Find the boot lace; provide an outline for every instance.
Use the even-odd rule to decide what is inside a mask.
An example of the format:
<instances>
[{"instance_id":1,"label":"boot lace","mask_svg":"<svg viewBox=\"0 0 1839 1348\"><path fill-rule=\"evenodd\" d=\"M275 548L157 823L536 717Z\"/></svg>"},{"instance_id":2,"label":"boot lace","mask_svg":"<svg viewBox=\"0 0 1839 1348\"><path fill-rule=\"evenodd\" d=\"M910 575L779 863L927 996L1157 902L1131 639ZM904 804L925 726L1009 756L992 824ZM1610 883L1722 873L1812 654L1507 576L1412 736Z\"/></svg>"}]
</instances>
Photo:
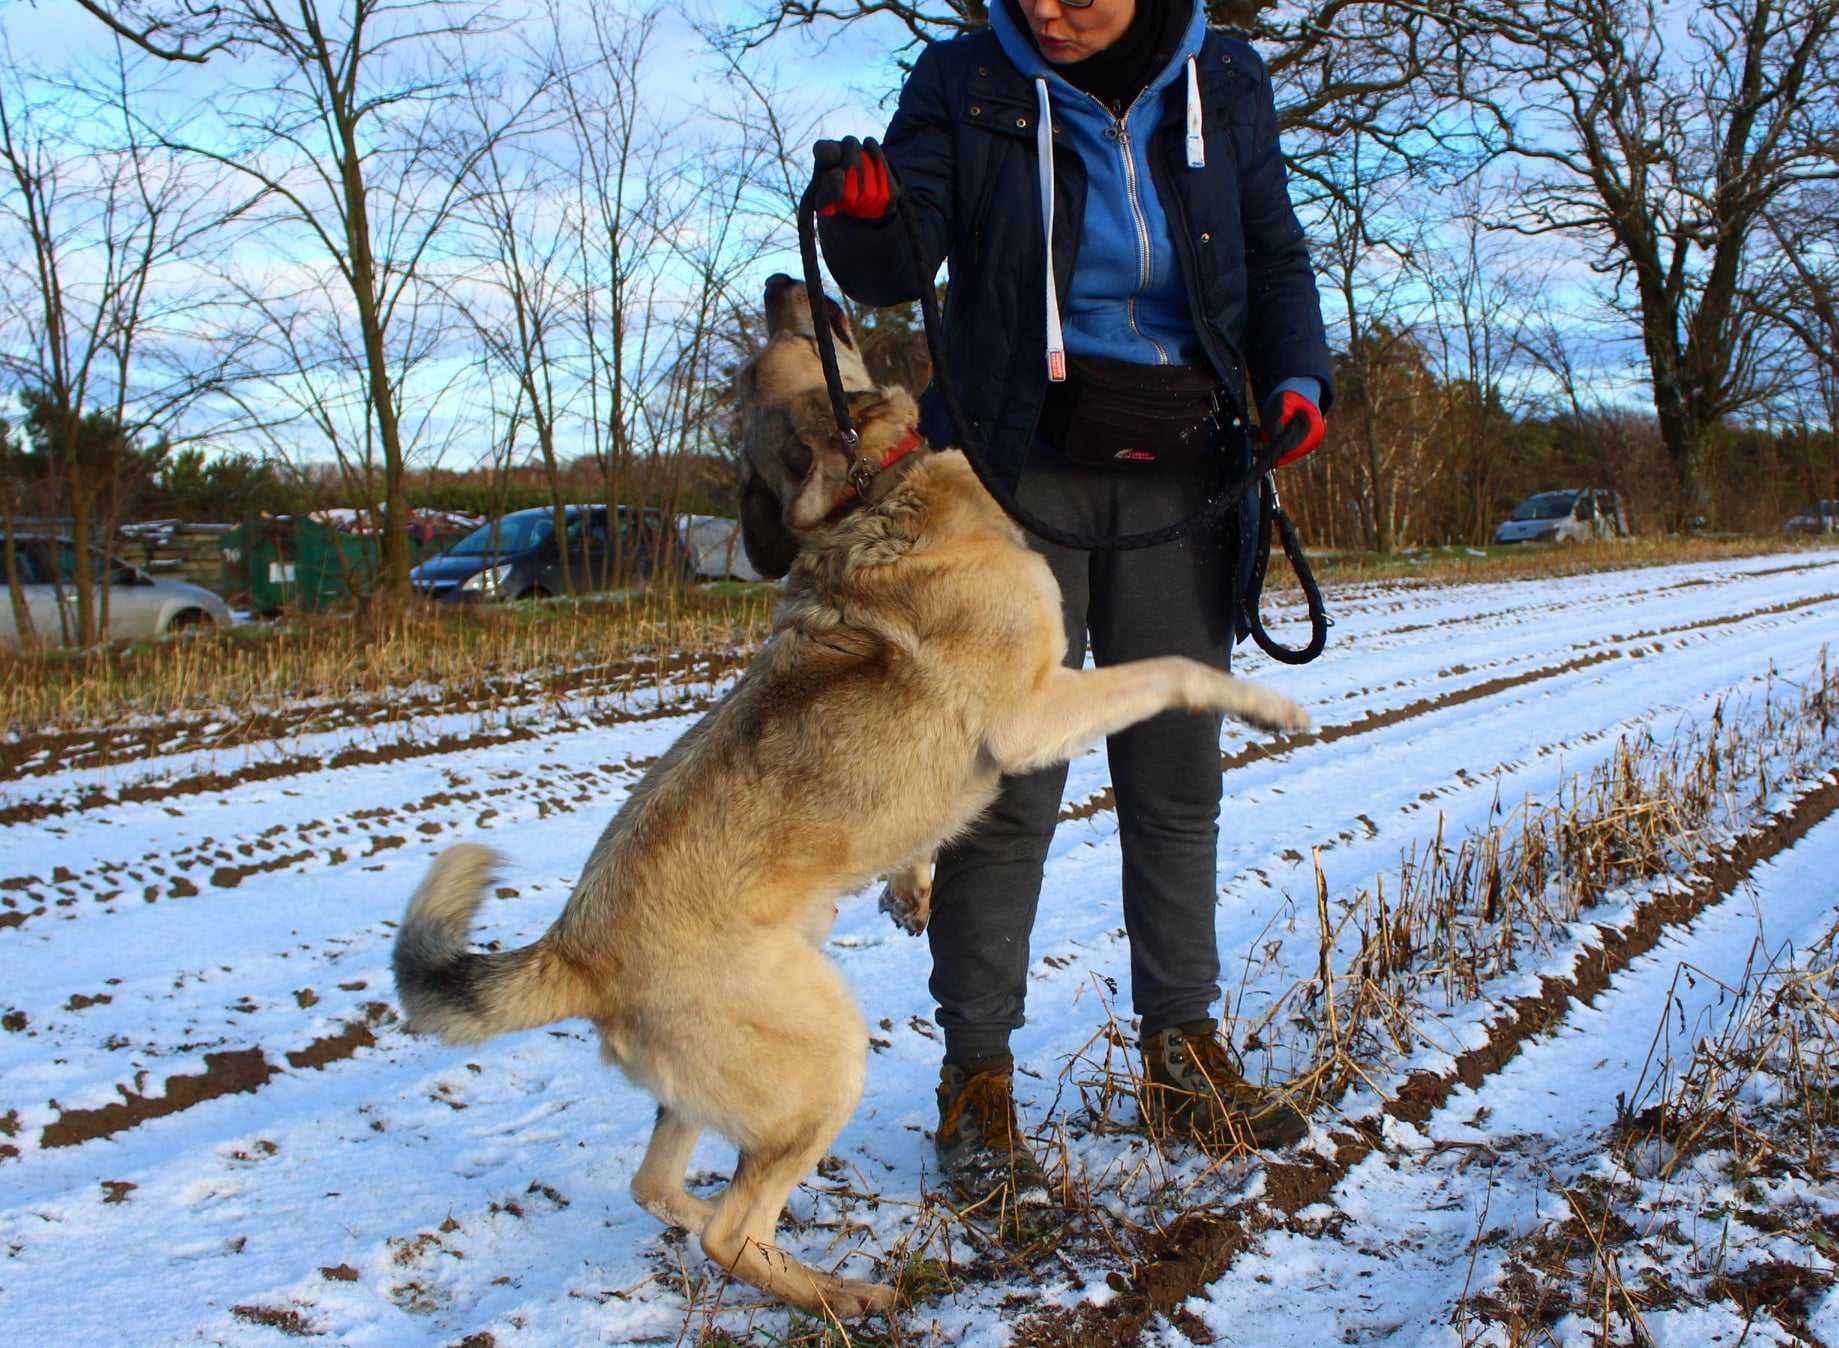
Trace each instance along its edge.
<instances>
[{"instance_id":1,"label":"boot lace","mask_svg":"<svg viewBox=\"0 0 1839 1348\"><path fill-rule=\"evenodd\" d=\"M1244 1084L1244 1078L1235 1053L1214 1034L1195 1035L1181 1034L1174 1045L1186 1058L1189 1072L1176 1075L1191 1077L1185 1084L1192 1091L1230 1097L1233 1091Z\"/></svg>"},{"instance_id":2,"label":"boot lace","mask_svg":"<svg viewBox=\"0 0 1839 1348\"><path fill-rule=\"evenodd\" d=\"M1012 1075L1007 1072L983 1072L969 1078L964 1087L945 1109L941 1121L942 1130L949 1134L958 1132L966 1114L976 1136L986 1143L1013 1149L1020 1132L1012 1088Z\"/></svg>"}]
</instances>

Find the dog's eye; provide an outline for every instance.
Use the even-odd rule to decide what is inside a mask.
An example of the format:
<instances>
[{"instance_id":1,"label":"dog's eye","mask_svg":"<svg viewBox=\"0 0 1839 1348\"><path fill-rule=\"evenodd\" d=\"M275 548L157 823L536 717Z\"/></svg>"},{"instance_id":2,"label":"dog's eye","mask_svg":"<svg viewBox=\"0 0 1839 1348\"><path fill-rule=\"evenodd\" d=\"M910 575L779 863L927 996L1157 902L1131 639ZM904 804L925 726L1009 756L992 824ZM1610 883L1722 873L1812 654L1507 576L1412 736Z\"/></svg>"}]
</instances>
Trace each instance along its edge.
<instances>
[{"instance_id":1,"label":"dog's eye","mask_svg":"<svg viewBox=\"0 0 1839 1348\"><path fill-rule=\"evenodd\" d=\"M809 472L814 455L814 449L794 430L788 435L784 452L784 462L787 469L793 476L802 478Z\"/></svg>"}]
</instances>

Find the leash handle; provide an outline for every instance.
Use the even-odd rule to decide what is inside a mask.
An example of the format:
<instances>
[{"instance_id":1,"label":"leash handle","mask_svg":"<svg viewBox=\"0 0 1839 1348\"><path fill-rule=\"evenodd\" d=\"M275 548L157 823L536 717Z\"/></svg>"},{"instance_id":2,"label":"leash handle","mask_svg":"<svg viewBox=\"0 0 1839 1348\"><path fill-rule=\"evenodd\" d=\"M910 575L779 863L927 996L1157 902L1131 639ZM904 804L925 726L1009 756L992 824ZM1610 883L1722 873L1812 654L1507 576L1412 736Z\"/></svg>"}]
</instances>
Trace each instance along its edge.
<instances>
[{"instance_id":1,"label":"leash handle","mask_svg":"<svg viewBox=\"0 0 1839 1348\"><path fill-rule=\"evenodd\" d=\"M1260 485L1260 512L1251 580L1246 593L1247 619L1250 633L1258 647L1278 662L1298 667L1315 659L1325 648L1328 628L1333 622L1327 616L1321 591L1305 556L1292 521L1282 507L1275 488L1274 475L1267 475ZM1282 547L1304 593L1311 631L1310 640L1302 647L1287 647L1272 638L1261 618L1261 598L1268 565L1273 522L1278 530Z\"/></svg>"},{"instance_id":2,"label":"leash handle","mask_svg":"<svg viewBox=\"0 0 1839 1348\"><path fill-rule=\"evenodd\" d=\"M828 311L828 297L823 289L818 261L816 234L816 180L804 190L797 208L797 223L802 266L804 271L808 302L812 311L813 329L833 415L845 451L854 456L861 440L849 409L846 392L843 388ZM856 471L852 466L852 482Z\"/></svg>"}]
</instances>

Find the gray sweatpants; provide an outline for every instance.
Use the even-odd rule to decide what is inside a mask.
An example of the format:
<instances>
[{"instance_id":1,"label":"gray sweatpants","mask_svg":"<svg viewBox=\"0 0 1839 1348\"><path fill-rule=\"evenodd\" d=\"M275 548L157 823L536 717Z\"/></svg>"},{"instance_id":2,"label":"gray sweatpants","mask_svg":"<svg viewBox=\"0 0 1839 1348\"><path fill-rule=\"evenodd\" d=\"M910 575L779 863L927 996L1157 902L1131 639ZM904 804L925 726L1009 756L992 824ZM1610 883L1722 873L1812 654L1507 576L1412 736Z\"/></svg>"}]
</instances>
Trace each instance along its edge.
<instances>
[{"instance_id":1,"label":"gray sweatpants","mask_svg":"<svg viewBox=\"0 0 1839 1348\"><path fill-rule=\"evenodd\" d=\"M1219 716L1167 712L1109 738L1106 750L1116 797L1122 855L1122 908L1130 944L1132 1002L1144 1034L1206 1017L1219 995L1219 960L1215 936L1217 825L1222 786ZM1032 925L1067 772L1066 766L1006 778L998 800L969 834L938 857L929 935L934 962L930 986L950 1061L965 1063L1006 1054L1010 1033L1022 1024ZM1131 552L1079 552L1030 539L1047 560L1062 590L1069 667L1083 665L1088 635L1095 663L1102 666L1154 655L1182 654L1225 670L1231 655L1231 550L1218 533ZM1049 449L1034 450L1017 494L1028 509L1053 525L1088 534L1117 534L1161 527L1188 515L1205 503L1208 483L1183 474L1136 475L1072 468Z\"/></svg>"}]
</instances>

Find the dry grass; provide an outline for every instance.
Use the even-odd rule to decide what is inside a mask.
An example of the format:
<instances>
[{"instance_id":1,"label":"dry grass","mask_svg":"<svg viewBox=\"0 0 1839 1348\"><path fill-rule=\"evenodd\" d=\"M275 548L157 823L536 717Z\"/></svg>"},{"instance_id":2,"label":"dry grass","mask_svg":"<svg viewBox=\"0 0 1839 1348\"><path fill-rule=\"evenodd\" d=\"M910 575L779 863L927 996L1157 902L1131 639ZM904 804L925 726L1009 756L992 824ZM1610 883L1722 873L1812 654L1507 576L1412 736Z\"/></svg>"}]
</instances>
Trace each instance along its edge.
<instances>
[{"instance_id":1,"label":"dry grass","mask_svg":"<svg viewBox=\"0 0 1839 1348\"><path fill-rule=\"evenodd\" d=\"M55 652L29 658L0 651L0 724L13 733L206 713L228 719L311 701L381 700L407 693L468 709L577 694L585 683L663 687L668 675L710 658L726 663L764 638L778 593L774 587L725 585L661 587L602 601L559 601L519 605L371 607L83 653Z\"/></svg>"},{"instance_id":2,"label":"dry grass","mask_svg":"<svg viewBox=\"0 0 1839 1348\"><path fill-rule=\"evenodd\" d=\"M1384 1099L1376 1080L1425 1044L1436 1042L1439 1012L1476 1002L1485 983L1545 957L1611 891L1688 871L1706 856L1719 828L1752 820L1780 786L1830 758L1839 698L1839 674L1823 653L1818 667L1799 686L1769 679L1756 717L1728 717L1721 701L1705 724L1683 731L1667 744L1647 734L1622 739L1609 759L1586 776L1574 777L1549 802L1526 801L1504 812L1494 828L1456 840L1445 839L1440 816L1435 835L1406 853L1393 880L1330 902L1319 867L1311 959L1317 975L1297 983L1248 1029L1246 1048L1284 1050L1291 1087L1305 1100L1333 1099L1362 1084ZM1281 941L1263 955L1276 959Z\"/></svg>"},{"instance_id":3,"label":"dry grass","mask_svg":"<svg viewBox=\"0 0 1839 1348\"><path fill-rule=\"evenodd\" d=\"M728 662L755 647L768 630L777 587L727 584L662 587L611 600L461 608L417 604L302 616L282 624L252 624L223 632L77 654L67 652L25 657L0 650L0 727L13 734L205 713L231 716L312 701L380 700L411 691L474 709L576 694L585 683L662 688L666 674L710 657ZM1773 539L1648 538L1625 543L1553 547L1427 549L1391 556L1347 555L1317 559L1317 574L1326 584L1405 579L1430 584L1539 579L1601 571L1808 550ZM1281 588L1295 583L1281 557L1272 560L1272 585Z\"/></svg>"},{"instance_id":4,"label":"dry grass","mask_svg":"<svg viewBox=\"0 0 1839 1348\"><path fill-rule=\"evenodd\" d=\"M1560 1187L1569 1211L1505 1243L1503 1275L1489 1289L1464 1297L1454 1318L1464 1343L1518 1345L1556 1343L1566 1327L1587 1321L1601 1343L1652 1343L1647 1319L1664 1311L1727 1303L1749 1337L1761 1320L1767 1341L1811 1341L1806 1314L1834 1284L1833 1261L1839 1254L1839 1220L1832 1215L1839 1196L1839 1092L1839 926L1803 952L1751 950L1751 968L1738 986L1721 988L1720 1024L1680 1062L1659 1048L1685 1016L1678 981L1707 975L1681 966L1655 1032L1656 1047L1597 1160Z\"/></svg>"}]
</instances>

